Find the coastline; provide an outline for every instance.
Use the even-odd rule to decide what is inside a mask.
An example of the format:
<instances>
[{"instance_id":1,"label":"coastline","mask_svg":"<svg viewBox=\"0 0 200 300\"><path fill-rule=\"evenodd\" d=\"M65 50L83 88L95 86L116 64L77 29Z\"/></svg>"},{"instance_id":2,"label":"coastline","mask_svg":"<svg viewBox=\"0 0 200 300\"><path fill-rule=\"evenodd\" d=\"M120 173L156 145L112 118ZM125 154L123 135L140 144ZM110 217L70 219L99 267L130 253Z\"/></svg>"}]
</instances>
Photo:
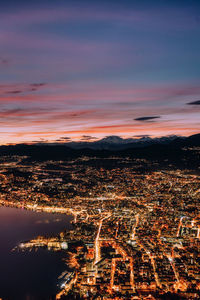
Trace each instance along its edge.
<instances>
[{"instance_id":1,"label":"coastline","mask_svg":"<svg viewBox=\"0 0 200 300\"><path fill-rule=\"evenodd\" d=\"M62 214L66 214L71 215L75 218L76 217L76 213L71 208L57 207L43 206L39 206L36 204L34 204L34 205L30 203L25 205L20 203L12 202L6 200L2 200L1 198L0 202L0 206L11 207L16 208L29 210L37 212L55 213Z\"/></svg>"}]
</instances>

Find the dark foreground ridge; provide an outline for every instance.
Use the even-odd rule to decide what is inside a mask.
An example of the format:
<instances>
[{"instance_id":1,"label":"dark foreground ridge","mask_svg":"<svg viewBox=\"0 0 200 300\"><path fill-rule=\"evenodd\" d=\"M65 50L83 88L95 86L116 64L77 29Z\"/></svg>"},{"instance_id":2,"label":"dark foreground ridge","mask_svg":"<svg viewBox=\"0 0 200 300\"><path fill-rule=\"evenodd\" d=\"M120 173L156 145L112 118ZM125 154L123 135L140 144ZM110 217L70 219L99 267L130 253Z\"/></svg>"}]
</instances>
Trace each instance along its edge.
<instances>
[{"instance_id":1,"label":"dark foreground ridge","mask_svg":"<svg viewBox=\"0 0 200 300\"><path fill-rule=\"evenodd\" d=\"M75 149L66 144L63 145L59 144L40 144L34 145L20 144L0 147L0 156L8 155L9 156L17 155L26 157L25 159L29 161L65 160L64 161L74 158L82 157L84 156L101 158L122 157L127 157L139 159L147 159L150 161L159 163L162 167L171 165L181 168L198 169L199 167L199 157L200 137L200 133L189 137L178 137L163 144L157 142L150 144L146 144L138 148L134 144L128 143L126 149L119 149L119 144L117 143L112 144L112 149L108 150L108 149L97 150L89 148Z\"/></svg>"}]
</instances>

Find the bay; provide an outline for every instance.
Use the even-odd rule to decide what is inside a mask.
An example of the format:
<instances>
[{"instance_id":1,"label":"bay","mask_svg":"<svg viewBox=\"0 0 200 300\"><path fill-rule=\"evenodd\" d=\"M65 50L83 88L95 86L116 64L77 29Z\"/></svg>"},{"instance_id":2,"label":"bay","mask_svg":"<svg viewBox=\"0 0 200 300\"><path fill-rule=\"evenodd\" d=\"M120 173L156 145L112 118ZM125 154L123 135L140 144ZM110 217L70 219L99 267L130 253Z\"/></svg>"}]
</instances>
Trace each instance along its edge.
<instances>
[{"instance_id":1,"label":"bay","mask_svg":"<svg viewBox=\"0 0 200 300\"><path fill-rule=\"evenodd\" d=\"M53 299L58 289L57 285L58 281L58 277L66 268L62 260L65 254L57 252L57 253L41 249L37 251L27 251L23 252L17 251L10 251L21 242L29 240L39 235L52 236L58 234L63 230L68 230L72 227L70 223L72 216L59 214L51 214L47 213L30 211L26 210L7 207L0 207L0 297L4 300L48 300Z\"/></svg>"}]
</instances>

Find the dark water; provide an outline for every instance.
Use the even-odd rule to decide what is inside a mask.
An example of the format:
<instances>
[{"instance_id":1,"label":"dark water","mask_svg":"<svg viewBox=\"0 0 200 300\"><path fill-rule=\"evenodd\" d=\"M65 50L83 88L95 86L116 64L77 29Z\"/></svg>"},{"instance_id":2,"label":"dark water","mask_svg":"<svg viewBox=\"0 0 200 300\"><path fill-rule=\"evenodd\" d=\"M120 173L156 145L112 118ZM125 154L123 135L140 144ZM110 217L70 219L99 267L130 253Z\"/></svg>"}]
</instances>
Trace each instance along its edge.
<instances>
[{"instance_id":1,"label":"dark water","mask_svg":"<svg viewBox=\"0 0 200 300\"><path fill-rule=\"evenodd\" d=\"M42 213L38 213L30 211L12 208L0 207L0 297L4 300L33 300L54 299L53 297L57 290L58 277L65 269L64 263L62 263L63 254L60 253L50 252L46 250L18 252L19 251L11 252L11 249L23 241L29 240L39 235L53 235L65 229L70 229L72 217L64 215Z\"/></svg>"}]
</instances>

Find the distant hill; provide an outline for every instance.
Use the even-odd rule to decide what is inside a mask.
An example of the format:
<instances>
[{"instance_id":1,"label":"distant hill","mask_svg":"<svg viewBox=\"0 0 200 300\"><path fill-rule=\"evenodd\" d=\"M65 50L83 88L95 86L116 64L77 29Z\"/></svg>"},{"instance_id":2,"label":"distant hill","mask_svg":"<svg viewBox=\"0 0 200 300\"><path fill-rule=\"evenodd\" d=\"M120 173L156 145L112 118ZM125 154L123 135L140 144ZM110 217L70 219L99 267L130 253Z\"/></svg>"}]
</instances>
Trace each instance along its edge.
<instances>
[{"instance_id":1,"label":"distant hill","mask_svg":"<svg viewBox=\"0 0 200 300\"><path fill-rule=\"evenodd\" d=\"M172 165L181 168L200 170L200 152L197 147L200 147L200 134L196 134L189 137L166 137L154 139L140 139L139 143L117 137L109 137L97 142L55 144L37 144L33 145L19 144L11 146L0 146L0 156L6 156L4 155L12 156L14 155L27 156L27 161L34 161L59 160L66 160L85 156L101 158L120 157L128 157L138 159L146 159L150 162L157 163L161 166L167 166ZM81 144L81 147L80 147L76 144Z\"/></svg>"},{"instance_id":2,"label":"distant hill","mask_svg":"<svg viewBox=\"0 0 200 300\"><path fill-rule=\"evenodd\" d=\"M144 147L155 144L167 144L174 140L178 138L177 136L173 135L174 136L170 136L158 138L151 138L147 136L146 136L139 138L132 138L124 139L118 136L109 136L97 141L89 142L90 141L72 142L68 142L64 144L67 146L76 149L82 149L87 148L97 150L119 150L131 148L137 148Z\"/></svg>"}]
</instances>

